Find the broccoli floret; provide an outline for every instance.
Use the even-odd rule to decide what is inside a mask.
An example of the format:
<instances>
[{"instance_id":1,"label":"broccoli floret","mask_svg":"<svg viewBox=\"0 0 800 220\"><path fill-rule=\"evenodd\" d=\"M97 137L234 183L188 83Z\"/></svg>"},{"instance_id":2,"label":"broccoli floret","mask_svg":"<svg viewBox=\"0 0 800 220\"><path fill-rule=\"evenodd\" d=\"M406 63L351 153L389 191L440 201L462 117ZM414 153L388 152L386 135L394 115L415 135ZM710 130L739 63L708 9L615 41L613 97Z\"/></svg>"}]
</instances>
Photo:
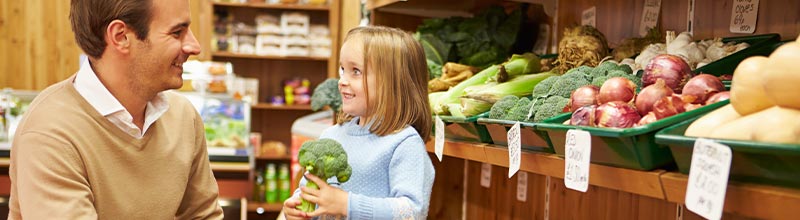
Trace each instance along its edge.
<instances>
[{"instance_id":1,"label":"broccoli floret","mask_svg":"<svg viewBox=\"0 0 800 220\"><path fill-rule=\"evenodd\" d=\"M496 119L504 119L508 113L516 104L516 103L519 99L519 97L513 95L509 95L502 98L493 104L490 110L489 117L489 118Z\"/></svg>"},{"instance_id":2,"label":"broccoli floret","mask_svg":"<svg viewBox=\"0 0 800 220\"><path fill-rule=\"evenodd\" d=\"M341 144L332 139L322 139L315 141L306 141L301 147L298 153L299 164L303 167L310 173L324 180L328 179L335 176L340 183L347 182L351 176L352 169L348 163L347 155L346 151L342 148ZM316 204L303 200L298 209L305 212L312 212L316 209ZM306 188L319 189L317 185L312 181L307 181Z\"/></svg>"},{"instance_id":3,"label":"broccoli floret","mask_svg":"<svg viewBox=\"0 0 800 220\"><path fill-rule=\"evenodd\" d=\"M526 97L523 97L518 100L515 105L509 112L506 116L505 120L520 121L525 121L530 110L531 104L531 100Z\"/></svg>"},{"instance_id":4,"label":"broccoli floret","mask_svg":"<svg viewBox=\"0 0 800 220\"><path fill-rule=\"evenodd\" d=\"M572 92L577 89L583 86L592 83L584 77L578 72L578 74L566 75L562 75L552 86L547 95L553 95L560 96L565 98L569 98Z\"/></svg>"},{"instance_id":5,"label":"broccoli floret","mask_svg":"<svg viewBox=\"0 0 800 220\"><path fill-rule=\"evenodd\" d=\"M551 86L561 77L559 76L551 76L539 82L534 88L532 95L535 97L545 95L548 93L551 88Z\"/></svg>"},{"instance_id":6,"label":"broccoli floret","mask_svg":"<svg viewBox=\"0 0 800 220\"><path fill-rule=\"evenodd\" d=\"M592 77L589 72L585 72L580 70L575 70L564 74L562 77L571 77L578 78L582 77L583 78L590 81Z\"/></svg>"},{"instance_id":7,"label":"broccoli floret","mask_svg":"<svg viewBox=\"0 0 800 220\"><path fill-rule=\"evenodd\" d=\"M621 70L613 70L608 73L608 78L619 77L624 77L630 80L636 84L637 88L641 89L642 87L642 82L641 78L635 75L631 74L629 74Z\"/></svg>"},{"instance_id":8,"label":"broccoli floret","mask_svg":"<svg viewBox=\"0 0 800 220\"><path fill-rule=\"evenodd\" d=\"M607 79L608 81L609 77L607 76L598 76L600 77L596 77L592 80L591 84L599 87L603 87L602 86Z\"/></svg>"},{"instance_id":9,"label":"broccoli floret","mask_svg":"<svg viewBox=\"0 0 800 220\"><path fill-rule=\"evenodd\" d=\"M618 69L618 65L616 63L612 62L604 62L600 64L595 68L594 69L592 74L595 75L607 75L610 71Z\"/></svg>"},{"instance_id":10,"label":"broccoli floret","mask_svg":"<svg viewBox=\"0 0 800 220\"><path fill-rule=\"evenodd\" d=\"M342 98L340 93L338 89L338 79L330 78L319 84L315 89L311 97L311 107L313 111L319 110L326 106L328 106L335 111L339 111L341 107L342 103Z\"/></svg>"},{"instance_id":11,"label":"broccoli floret","mask_svg":"<svg viewBox=\"0 0 800 220\"><path fill-rule=\"evenodd\" d=\"M571 69L564 74L569 74L571 72L575 71L579 71L585 73L590 73L595 68L591 67L585 65L584 65Z\"/></svg>"},{"instance_id":12,"label":"broccoli floret","mask_svg":"<svg viewBox=\"0 0 800 220\"><path fill-rule=\"evenodd\" d=\"M536 113L533 119L534 122L540 122L544 120L555 116L561 114L569 102L570 99L559 96L552 96L544 100L542 104L536 107Z\"/></svg>"},{"instance_id":13,"label":"broccoli floret","mask_svg":"<svg viewBox=\"0 0 800 220\"><path fill-rule=\"evenodd\" d=\"M633 72L630 66L629 65L621 64L622 65L618 65L616 69L619 70L621 70L627 73L628 74L633 74Z\"/></svg>"}]
</instances>

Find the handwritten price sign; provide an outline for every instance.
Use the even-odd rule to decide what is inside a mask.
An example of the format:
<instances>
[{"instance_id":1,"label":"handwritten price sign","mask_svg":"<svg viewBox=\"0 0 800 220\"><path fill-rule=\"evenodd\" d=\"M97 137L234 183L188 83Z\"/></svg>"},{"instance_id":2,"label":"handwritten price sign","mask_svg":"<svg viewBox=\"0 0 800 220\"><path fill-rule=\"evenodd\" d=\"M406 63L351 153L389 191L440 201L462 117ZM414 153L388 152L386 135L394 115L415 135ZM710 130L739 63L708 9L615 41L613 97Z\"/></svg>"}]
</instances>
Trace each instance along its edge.
<instances>
[{"instance_id":1,"label":"handwritten price sign","mask_svg":"<svg viewBox=\"0 0 800 220\"><path fill-rule=\"evenodd\" d=\"M755 32L758 13L759 0L733 0L730 27L730 32L735 33L746 33L751 34Z\"/></svg>"},{"instance_id":2,"label":"handwritten price sign","mask_svg":"<svg viewBox=\"0 0 800 220\"><path fill-rule=\"evenodd\" d=\"M591 152L591 137L589 132L580 130L569 130L566 136L567 140L565 146L565 171L564 180L566 187L578 191L585 192L588 190L589 176L589 168Z\"/></svg>"},{"instance_id":3,"label":"handwritten price sign","mask_svg":"<svg viewBox=\"0 0 800 220\"><path fill-rule=\"evenodd\" d=\"M730 147L705 139L698 139L695 143L692 158L685 200L686 207L693 212L708 219L720 219L722 215L732 155Z\"/></svg>"}]
</instances>

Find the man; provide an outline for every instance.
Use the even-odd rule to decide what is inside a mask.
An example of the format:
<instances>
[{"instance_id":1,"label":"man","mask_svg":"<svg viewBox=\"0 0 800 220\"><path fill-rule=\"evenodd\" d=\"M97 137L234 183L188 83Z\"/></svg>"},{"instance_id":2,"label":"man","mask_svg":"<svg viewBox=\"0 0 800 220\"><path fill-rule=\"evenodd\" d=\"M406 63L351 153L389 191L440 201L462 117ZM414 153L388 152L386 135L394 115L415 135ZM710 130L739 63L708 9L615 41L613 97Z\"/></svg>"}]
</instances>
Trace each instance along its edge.
<instances>
[{"instance_id":1,"label":"man","mask_svg":"<svg viewBox=\"0 0 800 220\"><path fill-rule=\"evenodd\" d=\"M11 154L10 176L12 181L9 219L222 219L222 210L217 203L218 191L215 179L209 165L202 121L196 111L186 99L166 90L179 88L182 84L182 66L188 56L200 53L199 45L189 28L190 12L188 0L72 0L70 18L76 41L89 58L75 75L42 91L32 103L16 133Z\"/></svg>"}]
</instances>

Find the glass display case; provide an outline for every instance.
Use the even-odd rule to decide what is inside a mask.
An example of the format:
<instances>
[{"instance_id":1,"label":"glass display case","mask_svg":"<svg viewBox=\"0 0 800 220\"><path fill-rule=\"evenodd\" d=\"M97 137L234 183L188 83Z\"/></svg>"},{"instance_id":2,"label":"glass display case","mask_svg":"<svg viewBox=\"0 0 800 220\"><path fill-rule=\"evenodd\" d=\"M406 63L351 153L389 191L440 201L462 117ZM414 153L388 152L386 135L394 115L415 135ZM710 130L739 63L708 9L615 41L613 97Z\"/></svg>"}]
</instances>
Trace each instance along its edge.
<instances>
[{"instance_id":1,"label":"glass display case","mask_svg":"<svg viewBox=\"0 0 800 220\"><path fill-rule=\"evenodd\" d=\"M250 132L251 108L248 102L242 101L225 94L200 93L190 92L179 92L189 99L198 111L203 120L209 155L212 161L247 162L252 148L249 136Z\"/></svg>"}]
</instances>

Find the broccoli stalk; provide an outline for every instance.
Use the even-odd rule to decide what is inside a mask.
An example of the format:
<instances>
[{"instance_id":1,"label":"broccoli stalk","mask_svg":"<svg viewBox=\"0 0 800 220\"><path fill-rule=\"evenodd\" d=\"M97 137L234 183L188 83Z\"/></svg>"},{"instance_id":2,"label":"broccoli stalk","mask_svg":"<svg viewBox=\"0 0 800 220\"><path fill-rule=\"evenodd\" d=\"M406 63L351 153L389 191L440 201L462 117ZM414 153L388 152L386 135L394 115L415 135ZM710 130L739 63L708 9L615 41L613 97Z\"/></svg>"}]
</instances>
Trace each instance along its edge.
<instances>
[{"instance_id":1,"label":"broccoli stalk","mask_svg":"<svg viewBox=\"0 0 800 220\"><path fill-rule=\"evenodd\" d=\"M315 141L306 141L301 147L298 154L299 164L305 168L310 173L324 180L326 180L332 177L337 177L338 182L343 183L349 180L352 170L348 163L347 154L340 144L334 140L330 139L322 139ZM316 204L310 202L303 199L301 204L297 208L304 212L313 212L316 208ZM318 185L312 181L307 181L306 188L319 189Z\"/></svg>"}]
</instances>

